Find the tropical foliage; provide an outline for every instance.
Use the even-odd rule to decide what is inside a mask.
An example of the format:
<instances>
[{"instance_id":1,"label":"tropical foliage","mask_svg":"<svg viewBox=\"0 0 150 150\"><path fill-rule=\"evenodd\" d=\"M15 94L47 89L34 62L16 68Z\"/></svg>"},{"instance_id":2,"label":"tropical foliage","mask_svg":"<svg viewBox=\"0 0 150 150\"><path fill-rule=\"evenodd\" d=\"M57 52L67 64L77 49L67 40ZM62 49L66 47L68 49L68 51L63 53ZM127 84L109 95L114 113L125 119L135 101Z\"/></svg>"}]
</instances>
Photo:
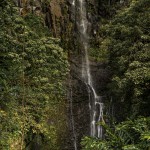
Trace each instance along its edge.
<instances>
[{"instance_id":1,"label":"tropical foliage","mask_svg":"<svg viewBox=\"0 0 150 150\"><path fill-rule=\"evenodd\" d=\"M64 83L67 73L68 63L66 54L60 46L60 42L59 39L50 38L48 29L44 25L44 21L42 18L30 13L21 17L17 8L10 1L1 1L0 14L0 85L0 119L1 123L0 128L0 149L6 150L29 149L35 149L35 147L40 147L43 149L59 149L59 140L61 143L62 134L65 130L66 125L65 105L65 92L66 94ZM63 132L60 128L64 128Z\"/></svg>"},{"instance_id":2,"label":"tropical foliage","mask_svg":"<svg viewBox=\"0 0 150 150\"><path fill-rule=\"evenodd\" d=\"M149 118L138 118L138 116L149 116L150 112L149 105L150 107L150 96L149 92L150 88L150 44L149 46L150 38L149 30L150 18L149 12L150 10L150 0L132 0L129 5L125 6L119 10L114 18L110 19L109 23L101 25L100 32L101 39L99 40L100 44L100 50L96 49L95 52L93 49L92 55L96 60L108 62L108 66L107 68L111 73L111 81L107 87L108 91L108 98L112 97L112 100L115 105L116 110L113 119L115 118L117 123L123 121L122 123L117 124L113 122L112 123L111 127L107 127L106 124L102 123L103 127L106 129L105 138L104 140L94 138L86 137L82 140L83 149L88 150L131 150L148 150L150 146L150 131L149 127L150 125ZM130 120L125 120L130 117ZM101 53L102 50L105 53Z\"/></svg>"},{"instance_id":3,"label":"tropical foliage","mask_svg":"<svg viewBox=\"0 0 150 150\"><path fill-rule=\"evenodd\" d=\"M149 59L150 61L149 44L150 39L149 28L150 18L149 11L150 9L149 4L149 0L139 0L137 1L131 1L130 7L118 13L114 20L112 20L110 24L105 26L102 30L105 30L107 37L102 45L106 46L109 56L109 67L112 72L112 81L109 87L111 93L116 101L120 106L122 110L123 116L128 117L130 116L145 115L145 116L150 114L148 106L150 101L149 93L150 69L150 64Z\"/></svg>"},{"instance_id":4,"label":"tropical foliage","mask_svg":"<svg viewBox=\"0 0 150 150\"><path fill-rule=\"evenodd\" d=\"M112 128L108 127L105 123L100 124L104 127L105 131L105 140L103 140L87 137L84 138L81 144L84 146L83 150L149 150L150 144L150 118L142 118L142 117L135 120L128 120L121 123L117 125Z\"/></svg>"}]
</instances>

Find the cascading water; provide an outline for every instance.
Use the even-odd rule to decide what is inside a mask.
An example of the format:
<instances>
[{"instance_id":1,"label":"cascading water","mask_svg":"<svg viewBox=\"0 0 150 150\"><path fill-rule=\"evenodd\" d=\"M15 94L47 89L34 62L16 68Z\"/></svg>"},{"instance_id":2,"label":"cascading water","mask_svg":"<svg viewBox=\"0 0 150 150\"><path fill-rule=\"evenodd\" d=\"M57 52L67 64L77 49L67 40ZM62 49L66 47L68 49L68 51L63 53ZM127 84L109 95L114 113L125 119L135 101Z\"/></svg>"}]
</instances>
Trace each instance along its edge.
<instances>
[{"instance_id":1,"label":"cascading water","mask_svg":"<svg viewBox=\"0 0 150 150\"><path fill-rule=\"evenodd\" d=\"M72 90L71 83L69 84L70 88L70 93L69 97L70 101L70 109L71 121L72 127L73 137L74 149L77 150L77 141L75 129L74 119L73 115L74 117L73 110L73 103L72 94Z\"/></svg>"},{"instance_id":2,"label":"cascading water","mask_svg":"<svg viewBox=\"0 0 150 150\"><path fill-rule=\"evenodd\" d=\"M73 108L73 104L72 91L71 82L69 82L70 92L69 91L70 94L68 99L70 100L69 105L70 103L70 109L71 121L73 136L73 138L74 150L77 150L77 138L75 130L75 124L74 117ZM75 9L75 0L73 0L72 3L72 8L74 12ZM71 81L71 78L70 79Z\"/></svg>"},{"instance_id":3,"label":"cascading water","mask_svg":"<svg viewBox=\"0 0 150 150\"><path fill-rule=\"evenodd\" d=\"M97 137L102 138L102 128L99 124L98 126L97 123L103 120L103 104L101 101L101 97L97 95L94 87L91 75L90 67L90 63L88 55L88 35L87 31L89 22L88 24L86 5L86 1L84 0L76 0L78 1L73 0L72 3L73 8L75 8L76 3L78 4L77 8L79 17L78 21L76 22L77 24L80 36L80 39L83 50L82 49L83 54L82 61L82 78L85 83L87 86L89 96L89 100L90 118L90 135L93 137Z\"/></svg>"}]
</instances>

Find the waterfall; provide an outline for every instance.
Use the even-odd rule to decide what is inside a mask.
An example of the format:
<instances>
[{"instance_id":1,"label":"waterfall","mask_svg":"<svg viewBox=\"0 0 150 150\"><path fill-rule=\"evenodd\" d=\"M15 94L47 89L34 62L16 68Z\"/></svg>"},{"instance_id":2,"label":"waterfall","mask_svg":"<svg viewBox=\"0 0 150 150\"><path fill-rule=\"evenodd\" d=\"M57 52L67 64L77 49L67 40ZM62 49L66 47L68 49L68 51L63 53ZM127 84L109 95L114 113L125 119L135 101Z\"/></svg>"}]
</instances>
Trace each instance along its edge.
<instances>
[{"instance_id":1,"label":"waterfall","mask_svg":"<svg viewBox=\"0 0 150 150\"><path fill-rule=\"evenodd\" d=\"M77 150L77 141L75 129L74 119L73 114L74 116L73 112L73 108L72 101L73 103L72 96L72 88L70 88L70 106L71 120L72 127L73 135L74 149Z\"/></svg>"},{"instance_id":2,"label":"waterfall","mask_svg":"<svg viewBox=\"0 0 150 150\"><path fill-rule=\"evenodd\" d=\"M82 60L82 79L86 85L88 90L89 101L90 119L90 135L93 137L97 137L102 138L103 130L102 132L102 128L99 124L98 126L97 123L103 120L103 108L104 106L101 99L101 96L98 96L94 87L91 74L90 67L90 63L88 53L89 44L88 43L88 25L89 23L87 17L86 4L86 0L73 0L72 3L72 7L75 8L75 5L77 8L78 12L77 13L79 19L77 20L76 21L78 28L82 50L83 55ZM78 6L77 7L76 4L78 4Z\"/></svg>"},{"instance_id":3,"label":"waterfall","mask_svg":"<svg viewBox=\"0 0 150 150\"><path fill-rule=\"evenodd\" d=\"M69 90L68 95L69 105L70 111L69 109L70 115L70 124L72 128L73 142L74 150L77 150L77 138L75 130L75 123L74 119L73 106L73 99L72 94L73 94L72 90L71 81L71 75L69 78Z\"/></svg>"}]
</instances>

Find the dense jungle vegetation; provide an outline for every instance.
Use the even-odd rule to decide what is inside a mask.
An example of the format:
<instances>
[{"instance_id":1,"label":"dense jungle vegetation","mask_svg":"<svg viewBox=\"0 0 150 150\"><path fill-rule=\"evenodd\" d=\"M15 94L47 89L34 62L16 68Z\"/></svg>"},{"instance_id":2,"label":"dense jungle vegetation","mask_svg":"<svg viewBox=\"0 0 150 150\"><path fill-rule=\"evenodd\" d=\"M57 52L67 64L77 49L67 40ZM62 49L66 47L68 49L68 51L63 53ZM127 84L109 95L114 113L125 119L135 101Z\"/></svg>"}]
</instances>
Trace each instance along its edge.
<instances>
[{"instance_id":1,"label":"dense jungle vegetation","mask_svg":"<svg viewBox=\"0 0 150 150\"><path fill-rule=\"evenodd\" d=\"M66 91L64 87L64 83L68 70L67 56L63 49L60 46L60 40L50 37L48 29L44 26L42 18L32 14L27 14L24 16L20 16L18 9L11 1L1 1L0 14L0 123L0 149L5 150L9 149L13 150L26 149L33 149L40 148L44 150L49 149L60 149L57 141L61 142L61 136L64 134L66 125L65 107Z\"/></svg>"},{"instance_id":2,"label":"dense jungle vegetation","mask_svg":"<svg viewBox=\"0 0 150 150\"><path fill-rule=\"evenodd\" d=\"M105 140L93 139L94 138L85 137L82 142L85 150L150 150L150 117L149 119L150 112L150 93L150 44L149 46L150 38L150 29L149 31L150 17L149 13L150 11L150 0L133 0L126 7L118 11L114 18L107 23L101 26L99 30L100 30L101 39L100 44L100 51L96 50L95 56L101 56L97 59L101 58L102 51L105 58L108 62L108 68L111 70L112 74L111 82L108 85L108 90L110 94L113 98L117 107L116 116L117 120L113 120L112 126L107 126L104 122L100 123L104 126L105 130ZM122 123L118 123L118 121L123 121Z\"/></svg>"},{"instance_id":3,"label":"dense jungle vegetation","mask_svg":"<svg viewBox=\"0 0 150 150\"><path fill-rule=\"evenodd\" d=\"M70 66L68 60L68 50L63 46L67 43L61 43L61 39L54 38L45 23L43 15L38 15L32 12L28 13L25 11L21 15L13 0L0 0L0 150L61 150L65 149L64 144L67 137L67 97L67 85ZM116 110L115 116L104 116L110 120L109 126L105 121L99 123L105 130L104 140L87 136L82 139L81 143L83 150L150 150L150 44L150 0L130 0L120 6L117 0L111 1L99 0L104 8L108 15L102 16L99 31L99 37L96 41L96 48L93 46L90 50L91 59L98 62L105 61L111 73L111 77L107 86L108 97L112 97ZM40 2L45 6L49 1L44 0Z\"/></svg>"}]
</instances>

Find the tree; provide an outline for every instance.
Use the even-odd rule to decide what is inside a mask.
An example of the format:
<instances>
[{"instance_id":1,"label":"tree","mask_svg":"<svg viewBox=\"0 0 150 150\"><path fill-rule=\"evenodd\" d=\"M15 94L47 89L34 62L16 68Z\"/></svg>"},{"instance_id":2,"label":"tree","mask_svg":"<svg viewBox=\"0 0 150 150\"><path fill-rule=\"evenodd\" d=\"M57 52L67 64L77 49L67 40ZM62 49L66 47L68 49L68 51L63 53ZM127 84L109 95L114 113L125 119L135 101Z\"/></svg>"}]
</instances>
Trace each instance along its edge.
<instances>
[{"instance_id":1,"label":"tree","mask_svg":"<svg viewBox=\"0 0 150 150\"><path fill-rule=\"evenodd\" d=\"M20 16L17 8L8 0L0 9L0 25L1 23L0 32L0 107L0 118L1 122L0 131L0 149L29 149L34 149L38 146L47 149L59 149L59 141L62 137L61 133L65 131L66 124L65 103L65 86L64 82L66 78L68 67L67 56L63 49L61 48L59 39L57 39L50 37L48 29L44 25L42 16L38 16L29 13L24 16ZM65 128L62 132L61 128Z\"/></svg>"}]
</instances>

